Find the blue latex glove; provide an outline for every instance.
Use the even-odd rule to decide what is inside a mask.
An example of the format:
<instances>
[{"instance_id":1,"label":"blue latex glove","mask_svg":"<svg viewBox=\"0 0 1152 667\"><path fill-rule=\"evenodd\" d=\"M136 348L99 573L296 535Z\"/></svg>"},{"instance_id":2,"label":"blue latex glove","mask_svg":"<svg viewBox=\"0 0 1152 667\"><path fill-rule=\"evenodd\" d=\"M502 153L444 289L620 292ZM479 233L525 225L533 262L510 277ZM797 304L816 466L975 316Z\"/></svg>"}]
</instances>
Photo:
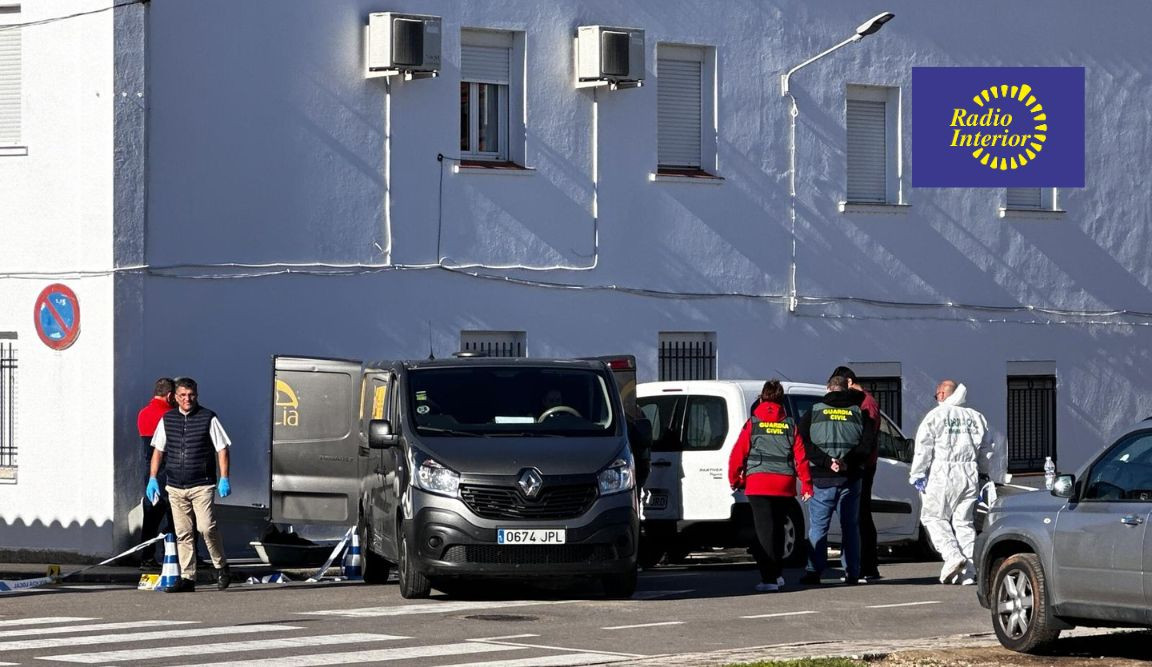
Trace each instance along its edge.
<instances>
[{"instance_id":1,"label":"blue latex glove","mask_svg":"<svg viewBox=\"0 0 1152 667\"><path fill-rule=\"evenodd\" d=\"M924 493L926 488L927 481L927 477L921 477L916 480L913 485L920 493Z\"/></svg>"},{"instance_id":2,"label":"blue latex glove","mask_svg":"<svg viewBox=\"0 0 1152 667\"><path fill-rule=\"evenodd\" d=\"M229 480L227 477L221 477L218 482L217 490L218 494L222 498L227 497L231 492Z\"/></svg>"},{"instance_id":3,"label":"blue latex glove","mask_svg":"<svg viewBox=\"0 0 1152 667\"><path fill-rule=\"evenodd\" d=\"M145 495L154 506L158 503L160 495L160 491L156 477L151 477L147 483Z\"/></svg>"}]
</instances>

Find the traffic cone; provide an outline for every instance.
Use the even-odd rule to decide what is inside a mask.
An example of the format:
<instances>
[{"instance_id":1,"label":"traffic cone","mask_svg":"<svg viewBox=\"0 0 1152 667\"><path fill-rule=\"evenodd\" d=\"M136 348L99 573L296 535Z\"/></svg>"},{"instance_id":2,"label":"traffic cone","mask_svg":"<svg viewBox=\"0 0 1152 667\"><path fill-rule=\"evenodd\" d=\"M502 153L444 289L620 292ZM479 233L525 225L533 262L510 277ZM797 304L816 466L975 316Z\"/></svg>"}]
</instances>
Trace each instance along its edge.
<instances>
[{"instance_id":1,"label":"traffic cone","mask_svg":"<svg viewBox=\"0 0 1152 667\"><path fill-rule=\"evenodd\" d=\"M356 581L363 580L361 561L361 547L358 532L352 532L351 541L349 548L344 557L343 564L343 578L347 580Z\"/></svg>"},{"instance_id":2,"label":"traffic cone","mask_svg":"<svg viewBox=\"0 0 1152 667\"><path fill-rule=\"evenodd\" d=\"M174 533L166 533L164 543L164 556L161 574L154 590L161 591L165 588L175 585L179 582L180 576L180 569L178 564L176 543Z\"/></svg>"}]
</instances>

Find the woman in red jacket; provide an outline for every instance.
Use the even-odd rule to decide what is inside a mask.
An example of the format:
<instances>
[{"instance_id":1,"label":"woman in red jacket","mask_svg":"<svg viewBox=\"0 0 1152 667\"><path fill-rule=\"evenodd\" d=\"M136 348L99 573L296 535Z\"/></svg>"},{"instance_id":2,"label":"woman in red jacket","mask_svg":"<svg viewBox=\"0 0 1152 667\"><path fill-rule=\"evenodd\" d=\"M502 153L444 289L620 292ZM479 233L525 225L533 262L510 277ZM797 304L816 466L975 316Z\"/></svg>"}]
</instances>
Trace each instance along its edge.
<instances>
[{"instance_id":1,"label":"woman in red jacket","mask_svg":"<svg viewBox=\"0 0 1152 667\"><path fill-rule=\"evenodd\" d=\"M774 592L784 585L782 574L784 523L796 495L796 479L801 481L801 498L806 501L812 496L812 488L803 445L792 419L786 415L783 403L784 392L780 381L773 379L765 383L751 417L745 424L730 456L729 467L729 480L733 490L743 489L750 503L758 543L753 545L753 552L760 571L761 581L754 589L759 592ZM797 534L803 534L803 526L796 526Z\"/></svg>"}]
</instances>

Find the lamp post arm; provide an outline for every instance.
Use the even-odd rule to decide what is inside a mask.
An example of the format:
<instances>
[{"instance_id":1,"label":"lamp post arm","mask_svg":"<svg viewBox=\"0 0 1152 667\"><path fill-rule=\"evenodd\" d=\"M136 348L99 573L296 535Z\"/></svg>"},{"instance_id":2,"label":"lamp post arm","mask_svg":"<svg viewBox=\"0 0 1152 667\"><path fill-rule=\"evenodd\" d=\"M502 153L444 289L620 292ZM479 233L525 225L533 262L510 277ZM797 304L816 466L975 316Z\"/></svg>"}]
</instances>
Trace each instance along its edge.
<instances>
[{"instance_id":1,"label":"lamp post arm","mask_svg":"<svg viewBox=\"0 0 1152 667\"><path fill-rule=\"evenodd\" d=\"M781 75L781 95L789 95L789 80L790 76L799 70L842 47L850 43L861 40L863 37L858 34L854 34L837 44L805 61L788 70L785 74Z\"/></svg>"}]
</instances>

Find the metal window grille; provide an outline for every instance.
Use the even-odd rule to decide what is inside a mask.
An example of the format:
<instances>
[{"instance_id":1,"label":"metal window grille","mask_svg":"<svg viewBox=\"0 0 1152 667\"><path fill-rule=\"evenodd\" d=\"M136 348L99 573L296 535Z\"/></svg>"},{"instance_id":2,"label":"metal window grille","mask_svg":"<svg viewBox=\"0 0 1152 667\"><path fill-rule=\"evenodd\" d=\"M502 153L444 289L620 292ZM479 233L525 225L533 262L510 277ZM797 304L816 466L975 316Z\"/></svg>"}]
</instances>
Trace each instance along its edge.
<instances>
[{"instance_id":1,"label":"metal window grille","mask_svg":"<svg viewBox=\"0 0 1152 667\"><path fill-rule=\"evenodd\" d=\"M17 365L16 346L14 340L6 340L4 334L0 334L0 482L14 481L14 475L17 464L17 451L15 435L16 401L16 373Z\"/></svg>"},{"instance_id":2,"label":"metal window grille","mask_svg":"<svg viewBox=\"0 0 1152 667\"><path fill-rule=\"evenodd\" d=\"M490 357L524 357L526 345L526 332L508 331L462 331L460 349L464 352L478 352Z\"/></svg>"},{"instance_id":3,"label":"metal window grille","mask_svg":"<svg viewBox=\"0 0 1152 667\"><path fill-rule=\"evenodd\" d=\"M1010 472L1033 472L1042 470L1045 457L1050 456L1056 461L1056 378L1052 376L1008 376L1007 381L1007 412L1008 468Z\"/></svg>"},{"instance_id":4,"label":"metal window grille","mask_svg":"<svg viewBox=\"0 0 1152 667\"><path fill-rule=\"evenodd\" d=\"M702 339L696 338L674 339L662 339L659 344L659 355L658 359L659 373L658 379L662 381L701 380L711 380L716 378L716 352L715 341L710 337Z\"/></svg>"},{"instance_id":5,"label":"metal window grille","mask_svg":"<svg viewBox=\"0 0 1152 667\"><path fill-rule=\"evenodd\" d=\"M897 426L902 427L902 382L900 377L872 377L870 378L858 378L860 385L873 396L879 407Z\"/></svg>"}]
</instances>

